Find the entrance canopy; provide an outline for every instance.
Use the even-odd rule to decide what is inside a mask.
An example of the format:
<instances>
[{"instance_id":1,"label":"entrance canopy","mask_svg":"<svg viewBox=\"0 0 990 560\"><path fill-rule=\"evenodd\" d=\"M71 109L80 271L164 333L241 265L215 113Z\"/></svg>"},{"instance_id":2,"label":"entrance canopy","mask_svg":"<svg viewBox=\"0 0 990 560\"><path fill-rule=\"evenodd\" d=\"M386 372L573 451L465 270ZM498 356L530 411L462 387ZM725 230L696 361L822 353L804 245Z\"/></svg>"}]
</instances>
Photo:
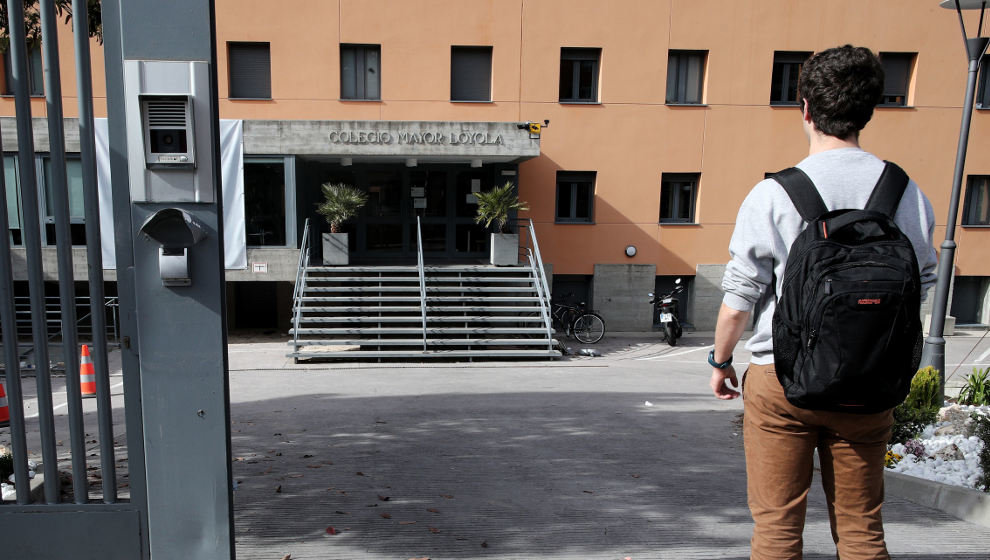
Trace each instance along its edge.
<instances>
[{"instance_id":1,"label":"entrance canopy","mask_svg":"<svg viewBox=\"0 0 990 560\"><path fill-rule=\"evenodd\" d=\"M323 155L336 156L344 166L355 162L402 163L412 166L422 163L463 163L477 167L492 163L514 163L538 156L540 152L540 136L529 132L527 123L501 122L365 121L249 121L244 121L244 147L247 154Z\"/></svg>"}]
</instances>

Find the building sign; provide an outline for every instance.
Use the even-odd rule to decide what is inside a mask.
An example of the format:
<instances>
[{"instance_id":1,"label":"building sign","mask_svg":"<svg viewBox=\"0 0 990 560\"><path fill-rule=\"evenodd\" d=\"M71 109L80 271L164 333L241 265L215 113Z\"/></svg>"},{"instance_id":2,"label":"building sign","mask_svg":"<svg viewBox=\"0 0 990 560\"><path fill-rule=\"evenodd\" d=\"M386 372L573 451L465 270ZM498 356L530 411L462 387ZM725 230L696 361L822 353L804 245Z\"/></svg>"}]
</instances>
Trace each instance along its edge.
<instances>
[{"instance_id":1,"label":"building sign","mask_svg":"<svg viewBox=\"0 0 990 560\"><path fill-rule=\"evenodd\" d=\"M452 162L456 158L479 159L485 162L499 161L506 162L539 156L540 138L531 138L525 123L507 122L385 121L245 121L244 128L245 134L244 145L246 153L311 154L338 156L379 156L428 159L432 157Z\"/></svg>"},{"instance_id":2,"label":"building sign","mask_svg":"<svg viewBox=\"0 0 990 560\"><path fill-rule=\"evenodd\" d=\"M497 133L492 135L486 132L453 132L447 133L439 131L411 132L401 132L394 135L390 132L331 130L329 134L330 143L343 144L401 144L414 145L419 144L442 145L473 144L498 146L505 144L502 135Z\"/></svg>"}]
</instances>

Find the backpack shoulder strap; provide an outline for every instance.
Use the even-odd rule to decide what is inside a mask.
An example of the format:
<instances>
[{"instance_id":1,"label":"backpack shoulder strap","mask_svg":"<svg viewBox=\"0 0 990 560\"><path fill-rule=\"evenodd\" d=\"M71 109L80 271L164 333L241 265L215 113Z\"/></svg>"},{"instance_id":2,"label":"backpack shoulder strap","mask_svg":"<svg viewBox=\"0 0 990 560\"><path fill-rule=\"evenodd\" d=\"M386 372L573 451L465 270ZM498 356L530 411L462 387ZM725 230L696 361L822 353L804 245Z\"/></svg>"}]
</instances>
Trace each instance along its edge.
<instances>
[{"instance_id":1,"label":"backpack shoulder strap","mask_svg":"<svg viewBox=\"0 0 990 560\"><path fill-rule=\"evenodd\" d=\"M885 161L886 165L877 183L872 192L865 209L880 212L892 218L896 211L902 196L909 182L908 176L899 166L892 162Z\"/></svg>"},{"instance_id":2,"label":"backpack shoulder strap","mask_svg":"<svg viewBox=\"0 0 990 560\"><path fill-rule=\"evenodd\" d=\"M826 206L814 184L804 171L794 167L779 171L772 177L784 188L801 217L807 222L812 222L828 211Z\"/></svg>"}]
</instances>

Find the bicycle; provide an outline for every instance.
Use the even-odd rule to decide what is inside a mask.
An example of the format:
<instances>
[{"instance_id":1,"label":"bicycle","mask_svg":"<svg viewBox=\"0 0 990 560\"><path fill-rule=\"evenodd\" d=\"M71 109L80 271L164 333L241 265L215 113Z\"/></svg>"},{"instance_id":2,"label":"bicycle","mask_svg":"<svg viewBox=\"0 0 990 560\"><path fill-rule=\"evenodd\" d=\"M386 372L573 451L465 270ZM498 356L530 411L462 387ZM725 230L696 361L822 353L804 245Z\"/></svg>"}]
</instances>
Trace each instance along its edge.
<instances>
[{"instance_id":1,"label":"bicycle","mask_svg":"<svg viewBox=\"0 0 990 560\"><path fill-rule=\"evenodd\" d=\"M587 310L583 302L576 305L569 305L557 302L551 302L551 314L554 328L559 330L583 343L590 344L596 343L602 339L605 333L605 323L601 316L596 313Z\"/></svg>"}]
</instances>

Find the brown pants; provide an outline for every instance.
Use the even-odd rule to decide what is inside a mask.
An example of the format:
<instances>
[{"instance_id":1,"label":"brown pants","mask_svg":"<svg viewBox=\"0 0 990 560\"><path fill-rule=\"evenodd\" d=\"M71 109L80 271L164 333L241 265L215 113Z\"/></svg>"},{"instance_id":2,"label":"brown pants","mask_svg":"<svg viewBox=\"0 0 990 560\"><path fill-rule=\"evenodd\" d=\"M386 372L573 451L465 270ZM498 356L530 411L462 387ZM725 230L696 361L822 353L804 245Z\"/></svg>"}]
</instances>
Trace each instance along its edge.
<instances>
[{"instance_id":1,"label":"brown pants","mask_svg":"<svg viewBox=\"0 0 990 560\"><path fill-rule=\"evenodd\" d=\"M814 449L818 449L833 538L841 560L888 559L881 516L884 458L893 420L891 411L867 415L837 412L812 411L796 408L787 401L772 366L751 365L744 377L744 440L748 485L748 503L755 523L751 546L751 559L802 559L802 537L806 513L806 502L812 479Z\"/></svg>"}]
</instances>

